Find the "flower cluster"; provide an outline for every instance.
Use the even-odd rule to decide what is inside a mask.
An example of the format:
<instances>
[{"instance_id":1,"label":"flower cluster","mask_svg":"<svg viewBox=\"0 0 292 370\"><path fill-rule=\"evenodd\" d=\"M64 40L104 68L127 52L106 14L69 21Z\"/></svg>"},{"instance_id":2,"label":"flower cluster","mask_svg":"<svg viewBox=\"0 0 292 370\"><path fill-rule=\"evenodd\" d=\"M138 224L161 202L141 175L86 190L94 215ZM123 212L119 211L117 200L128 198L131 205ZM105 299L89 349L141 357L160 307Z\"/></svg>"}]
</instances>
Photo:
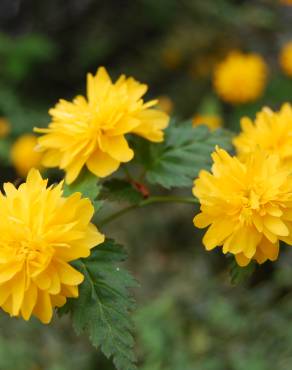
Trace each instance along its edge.
<instances>
[{"instance_id":1,"label":"flower cluster","mask_svg":"<svg viewBox=\"0 0 292 370\"><path fill-rule=\"evenodd\" d=\"M208 251L221 245L224 253L234 254L237 262L241 266L245 266L252 260L262 263L268 260L274 261L278 256L280 240L292 246L292 138L292 107L288 104L284 104L278 113L266 108L258 114L254 123L248 118L242 118L242 132L233 140L237 151L237 156L233 157L223 150L218 148L212 156L213 164L211 171L201 171L198 178L194 183L193 193L199 200L201 204L201 211L194 219L195 226L202 228L209 227L203 239L203 243Z\"/></svg>"},{"instance_id":2,"label":"flower cluster","mask_svg":"<svg viewBox=\"0 0 292 370\"><path fill-rule=\"evenodd\" d=\"M99 68L95 76L88 74L87 87L87 98L78 95L72 102L62 100L49 112L52 117L52 121L47 128L34 129L44 135L38 139L30 134L19 137L13 145L11 151L11 160L20 176L24 177L28 174L26 182L20 185L18 189L11 183L4 184L4 194L0 193L0 213L1 217L0 234L0 307L12 316L21 316L27 321L33 314L44 323L50 322L54 308L64 306L68 297L78 297L78 287L84 279L83 274L76 270L70 263L78 259L89 257L91 249L104 241L104 237L90 221L94 213L94 208L89 199L81 199L81 193L74 193L67 198L63 196L62 183L47 188L47 180L43 180L38 170L42 164L49 167L58 167L65 170L67 183L74 182L84 165L99 178L109 175L119 167L120 163L130 161L134 155L133 150L129 148L125 135L129 133L135 134L154 142L161 142L163 138L163 129L167 127L169 118L163 111L153 108L159 101L153 100L144 103L142 96L147 92L147 86L122 75L114 84L104 68Z\"/></svg>"},{"instance_id":3,"label":"flower cluster","mask_svg":"<svg viewBox=\"0 0 292 370\"><path fill-rule=\"evenodd\" d=\"M47 180L43 180L38 171L34 169L29 172L26 183L23 183L17 190L11 182L4 185L5 194L0 194L0 213L1 217L0 232L0 307L12 316L22 316L26 321L33 315L37 317L44 323L50 322L54 307L59 307L65 304L67 297L78 297L78 286L83 280L83 275L69 264L80 257L89 257L90 249L104 241L104 237L90 221L95 211L89 199L81 199L81 193L76 193L67 198L62 196L62 183L56 186L47 187Z\"/></svg>"},{"instance_id":4,"label":"flower cluster","mask_svg":"<svg viewBox=\"0 0 292 370\"><path fill-rule=\"evenodd\" d=\"M161 142L163 138L163 129L167 127L169 118L166 113L153 108L159 101L153 100L145 103L141 97L147 92L147 85L138 82L132 78L126 78L123 74L114 84L110 78L105 69L100 67L95 76L88 74L87 81L87 98L78 95L72 102L62 100L49 112L52 118L48 128L39 128L34 131L46 134L38 139L39 149L44 152L43 165L47 167L58 167L66 171L66 183L72 183L77 177L81 170L85 166L98 177L105 177L117 170L121 163L129 162L134 156L133 150L129 148L125 135L131 133L138 135L153 142Z\"/></svg>"}]
</instances>

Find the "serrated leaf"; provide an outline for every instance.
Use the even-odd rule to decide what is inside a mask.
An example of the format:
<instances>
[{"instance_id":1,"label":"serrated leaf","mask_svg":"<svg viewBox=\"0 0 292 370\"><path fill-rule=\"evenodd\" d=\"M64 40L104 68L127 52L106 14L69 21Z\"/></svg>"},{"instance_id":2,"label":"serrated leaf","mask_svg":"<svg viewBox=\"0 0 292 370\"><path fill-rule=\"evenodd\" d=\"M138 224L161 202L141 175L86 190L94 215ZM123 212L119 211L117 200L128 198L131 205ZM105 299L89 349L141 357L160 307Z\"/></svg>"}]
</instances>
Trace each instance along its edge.
<instances>
[{"instance_id":1,"label":"serrated leaf","mask_svg":"<svg viewBox=\"0 0 292 370\"><path fill-rule=\"evenodd\" d=\"M130 313L136 305L128 289L128 288L137 286L136 280L124 269L117 264L126 259L126 254L121 246L117 244L112 240L106 240L103 244L96 247L92 252L89 258L80 260L74 264L84 275L85 279L80 287L78 299L70 299L67 303L60 311L61 313L70 312L72 319L74 328L77 334L86 333L94 346L99 347L106 357L112 357L115 365L118 370L133 370L137 369L135 364L134 343L132 334L133 328L132 319Z\"/></svg>"},{"instance_id":2,"label":"serrated leaf","mask_svg":"<svg viewBox=\"0 0 292 370\"><path fill-rule=\"evenodd\" d=\"M135 152L138 152L137 160L144 165L146 172L146 177L149 182L153 184L159 184L166 188L177 187L186 187L191 186L193 180L201 169L206 169L210 168L211 162L210 154L214 151L216 144L229 151L232 148L231 143L232 134L225 130L220 129L212 132L210 132L206 126L200 126L193 128L190 122L179 125L172 124L166 131L165 141L160 144L138 143Z\"/></svg>"},{"instance_id":3,"label":"serrated leaf","mask_svg":"<svg viewBox=\"0 0 292 370\"><path fill-rule=\"evenodd\" d=\"M100 199L106 199L112 201L126 201L133 204L136 204L143 200L143 195L138 190L134 188L133 184L125 180L119 179L112 179L102 184L103 186L100 195Z\"/></svg>"},{"instance_id":4,"label":"serrated leaf","mask_svg":"<svg viewBox=\"0 0 292 370\"><path fill-rule=\"evenodd\" d=\"M96 212L102 205L102 201L96 201L97 197L99 194L102 186L98 183L98 179L95 175L88 171L84 170L78 177L76 181L69 185L67 184L64 185L64 195L67 196L71 194L77 192L81 192L82 196L91 200L94 206Z\"/></svg>"},{"instance_id":5,"label":"serrated leaf","mask_svg":"<svg viewBox=\"0 0 292 370\"><path fill-rule=\"evenodd\" d=\"M239 266L236 261L232 256L232 260L230 263L230 273L231 283L235 285L242 284L248 281L255 269L256 265L252 260L247 266L243 267Z\"/></svg>"}]
</instances>

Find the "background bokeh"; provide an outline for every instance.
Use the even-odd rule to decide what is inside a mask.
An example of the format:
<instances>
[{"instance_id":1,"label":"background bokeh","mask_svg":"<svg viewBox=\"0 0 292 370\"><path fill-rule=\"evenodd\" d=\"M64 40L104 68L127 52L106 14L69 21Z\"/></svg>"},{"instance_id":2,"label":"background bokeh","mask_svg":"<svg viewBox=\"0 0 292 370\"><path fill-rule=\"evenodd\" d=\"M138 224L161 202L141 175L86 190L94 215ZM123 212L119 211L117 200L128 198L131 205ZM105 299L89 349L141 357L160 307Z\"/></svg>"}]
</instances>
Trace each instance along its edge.
<instances>
[{"instance_id":1,"label":"background bokeh","mask_svg":"<svg viewBox=\"0 0 292 370\"><path fill-rule=\"evenodd\" d=\"M292 78L282 72L278 60L281 47L292 38L292 7L277 0L178 0L123 0L119 1L77 0L64 1L0 0L0 116L6 122L2 131L0 121L0 181L17 181L21 171L15 167L11 149L18 138L31 133L34 126L46 125L49 121L48 110L60 98L70 98L85 91L85 77L87 72L95 72L98 66L104 65L115 78L122 72L150 85L149 97L161 97L161 108L171 111L173 116L184 119L208 112L220 116L225 127L235 131L239 129L239 118L244 115L252 117L264 104L276 109L284 102L292 100ZM139 306L134 318L136 323L137 352L142 370L287 370L292 368L292 250L286 247L277 263L267 263L258 269L245 285L233 286L230 282L228 260L216 252L206 253L200 244L201 234L191 226L195 209L187 205L164 205L140 210L112 223L104 232L125 244L130 254L129 267L142 286L134 292ZM28 323L1 315L0 350L0 370L111 370L114 366L92 347L86 338L75 337L69 318L55 319L52 325L45 327L34 320ZM212 74L214 66L230 51L234 49L261 54L269 68L268 82L264 94L255 102L238 106L232 106L222 102L212 89Z\"/></svg>"}]
</instances>

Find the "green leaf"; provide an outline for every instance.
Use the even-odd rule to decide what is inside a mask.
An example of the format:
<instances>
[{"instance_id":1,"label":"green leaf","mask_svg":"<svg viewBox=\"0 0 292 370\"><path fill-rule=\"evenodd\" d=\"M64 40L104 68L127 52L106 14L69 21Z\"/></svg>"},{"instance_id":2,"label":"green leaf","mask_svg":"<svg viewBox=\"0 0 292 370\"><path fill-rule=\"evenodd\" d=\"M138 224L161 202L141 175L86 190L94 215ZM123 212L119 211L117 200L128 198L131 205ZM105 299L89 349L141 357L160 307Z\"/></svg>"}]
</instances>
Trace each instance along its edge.
<instances>
[{"instance_id":1,"label":"green leaf","mask_svg":"<svg viewBox=\"0 0 292 370\"><path fill-rule=\"evenodd\" d=\"M80 260L74 264L84 275L85 279L80 288L78 299L70 299L65 306L60 311L60 313L69 312L71 313L74 328L78 335L85 332L94 346L99 346L107 358L112 357L115 365L118 370L136 370L135 364L134 343L132 334L133 328L133 323L129 312L135 307L135 303L127 288L138 286L136 282L132 276L117 264L126 259L126 254L121 246L117 244L112 240L106 240L103 244L94 248L89 258Z\"/></svg>"},{"instance_id":2,"label":"green leaf","mask_svg":"<svg viewBox=\"0 0 292 370\"><path fill-rule=\"evenodd\" d=\"M206 169L210 168L211 162L210 154L214 151L216 145L231 151L231 133L221 129L211 132L203 125L193 128L190 122L179 125L171 124L166 131L165 141L160 144L151 144L139 141L134 144L137 155L136 160L143 164L145 168L147 180L152 184L159 184L166 188L177 187L187 187L191 186L193 180L201 169Z\"/></svg>"},{"instance_id":3,"label":"green leaf","mask_svg":"<svg viewBox=\"0 0 292 370\"><path fill-rule=\"evenodd\" d=\"M100 193L101 187L96 176L87 170L83 170L81 174L78 177L76 181L69 185L67 184L64 185L64 196L68 196L73 193L80 192L82 196L90 199L94 205L95 211L97 211L102 205L102 201L96 201L97 197Z\"/></svg>"},{"instance_id":4,"label":"green leaf","mask_svg":"<svg viewBox=\"0 0 292 370\"><path fill-rule=\"evenodd\" d=\"M112 201L126 201L133 204L136 204L143 200L143 195L135 188L133 184L125 180L119 179L112 179L102 184L103 185L100 196L100 199L106 199Z\"/></svg>"},{"instance_id":5,"label":"green leaf","mask_svg":"<svg viewBox=\"0 0 292 370\"><path fill-rule=\"evenodd\" d=\"M232 256L232 260L230 264L230 273L231 283L235 285L242 284L248 281L248 280L251 276L255 270L256 265L255 262L251 261L247 266L243 267L239 266L236 261Z\"/></svg>"}]
</instances>

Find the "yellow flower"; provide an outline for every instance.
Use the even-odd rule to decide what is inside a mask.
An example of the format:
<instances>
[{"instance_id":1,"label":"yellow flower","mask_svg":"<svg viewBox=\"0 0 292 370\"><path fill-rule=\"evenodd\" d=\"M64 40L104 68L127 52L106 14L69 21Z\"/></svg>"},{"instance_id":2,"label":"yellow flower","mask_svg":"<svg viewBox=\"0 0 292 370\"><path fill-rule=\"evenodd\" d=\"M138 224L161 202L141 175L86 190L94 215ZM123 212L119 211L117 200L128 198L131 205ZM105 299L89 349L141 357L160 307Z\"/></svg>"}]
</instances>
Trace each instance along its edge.
<instances>
[{"instance_id":1,"label":"yellow flower","mask_svg":"<svg viewBox=\"0 0 292 370\"><path fill-rule=\"evenodd\" d=\"M27 181L17 189L10 183L4 183L5 196L0 192L0 215L1 219L0 228L0 307L12 316L21 316L28 321L32 315L36 316L44 323L50 322L54 307L59 307L65 304L67 297L78 297L78 286L83 280L83 275L71 266L70 262L82 257L89 257L90 249L103 242L104 238L90 222L94 212L94 208L88 199L81 199L81 193L76 193L67 198L62 197L62 183L47 188L47 180L43 180L39 173L36 169L32 169L28 175Z\"/></svg>"},{"instance_id":2,"label":"yellow flower","mask_svg":"<svg viewBox=\"0 0 292 370\"><path fill-rule=\"evenodd\" d=\"M246 266L252 259L260 263L270 260L276 260L279 252L279 239L292 245L292 178L289 170L285 170L282 166L278 156L259 151L252 153L243 163L237 157L232 157L225 151L218 148L212 156L214 162L211 173L204 170L200 172L199 177L194 183L193 193L199 200L201 204L201 212L194 219L195 226L202 228L209 227L203 239L203 244L207 250L211 250L217 246L223 246L223 253L233 253L239 266Z\"/></svg>"},{"instance_id":3,"label":"yellow flower","mask_svg":"<svg viewBox=\"0 0 292 370\"><path fill-rule=\"evenodd\" d=\"M292 77L292 40L284 45L280 53L279 57L279 61L282 69L286 75Z\"/></svg>"},{"instance_id":4,"label":"yellow flower","mask_svg":"<svg viewBox=\"0 0 292 370\"><path fill-rule=\"evenodd\" d=\"M256 54L245 54L238 52L231 52L223 61L216 66L214 70L213 83L215 90L222 100L232 104L240 104L250 102L255 100L261 96L266 85L267 75L267 67L262 57Z\"/></svg>"},{"instance_id":5,"label":"yellow flower","mask_svg":"<svg viewBox=\"0 0 292 370\"><path fill-rule=\"evenodd\" d=\"M7 136L10 132L10 125L9 121L5 118L4 117L0 117L0 138L3 138Z\"/></svg>"},{"instance_id":6,"label":"yellow flower","mask_svg":"<svg viewBox=\"0 0 292 370\"><path fill-rule=\"evenodd\" d=\"M195 127L199 125L206 125L210 130L214 130L218 128L222 127L222 120L220 116L216 115L201 115L199 114L194 117L192 121L193 127Z\"/></svg>"},{"instance_id":7,"label":"yellow flower","mask_svg":"<svg viewBox=\"0 0 292 370\"><path fill-rule=\"evenodd\" d=\"M134 154L128 145L125 134L134 133L154 142L163 142L163 130L168 124L169 117L165 113L152 108L157 103L156 99L145 103L141 97L147 92L147 85L138 82L132 78L126 78L123 74L114 84L104 68L99 68L95 76L88 74L87 79L87 98L78 95L72 102L62 100L49 112L52 117L52 121L46 129L35 129L35 131L46 134L38 139L40 150L45 151L43 164L48 167L58 166L66 171L66 183L72 183L76 178L85 164L88 169L98 177L105 177L117 170L121 162L127 162L131 160Z\"/></svg>"},{"instance_id":8,"label":"yellow flower","mask_svg":"<svg viewBox=\"0 0 292 370\"><path fill-rule=\"evenodd\" d=\"M242 132L235 138L233 142L237 150L239 157L244 160L248 155L258 149L264 150L272 154L278 154L283 163L288 165L291 170L292 166L292 108L290 104L285 103L278 112L273 112L270 108L265 108L257 114L254 124L249 118L245 117L241 121Z\"/></svg>"},{"instance_id":9,"label":"yellow flower","mask_svg":"<svg viewBox=\"0 0 292 370\"><path fill-rule=\"evenodd\" d=\"M36 136L30 134L26 134L21 136L13 143L10 154L11 159L12 163L16 169L17 173L24 178L28 173L31 168L36 168L40 169L43 155L40 152L36 151L37 140Z\"/></svg>"}]
</instances>

